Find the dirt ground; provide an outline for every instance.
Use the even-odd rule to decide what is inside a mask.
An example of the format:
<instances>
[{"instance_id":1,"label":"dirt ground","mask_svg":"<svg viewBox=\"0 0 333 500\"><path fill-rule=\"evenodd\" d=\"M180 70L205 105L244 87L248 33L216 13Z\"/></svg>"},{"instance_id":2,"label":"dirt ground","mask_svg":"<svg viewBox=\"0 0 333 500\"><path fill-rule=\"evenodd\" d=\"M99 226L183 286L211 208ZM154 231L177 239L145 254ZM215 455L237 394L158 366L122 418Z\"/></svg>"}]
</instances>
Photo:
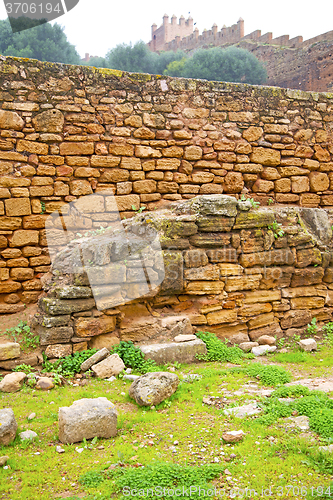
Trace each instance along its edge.
<instances>
[{"instance_id":1,"label":"dirt ground","mask_svg":"<svg viewBox=\"0 0 333 500\"><path fill-rule=\"evenodd\" d=\"M6 314L0 315L0 343L4 343L10 340L5 333L6 329L11 328L17 326L20 321L25 321L29 322L29 320L37 311L37 304L29 304L24 311L18 313L12 314Z\"/></svg>"}]
</instances>

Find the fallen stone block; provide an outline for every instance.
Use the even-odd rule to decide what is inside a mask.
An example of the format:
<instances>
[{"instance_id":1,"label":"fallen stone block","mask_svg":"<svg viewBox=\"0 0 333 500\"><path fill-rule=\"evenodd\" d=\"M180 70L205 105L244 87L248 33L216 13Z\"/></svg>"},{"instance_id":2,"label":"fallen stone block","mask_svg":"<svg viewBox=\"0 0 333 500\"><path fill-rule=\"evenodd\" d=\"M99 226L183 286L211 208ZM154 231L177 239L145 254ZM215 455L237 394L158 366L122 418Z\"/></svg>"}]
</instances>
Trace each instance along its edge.
<instances>
[{"instance_id":1,"label":"fallen stone block","mask_svg":"<svg viewBox=\"0 0 333 500\"><path fill-rule=\"evenodd\" d=\"M73 443L82 441L84 439L90 439L95 437L108 438L116 436L117 432L117 413L114 404L104 397L90 399L86 398L75 401L70 407L59 407L59 438L62 443Z\"/></svg>"},{"instance_id":2,"label":"fallen stone block","mask_svg":"<svg viewBox=\"0 0 333 500\"><path fill-rule=\"evenodd\" d=\"M229 443L233 443L238 442L242 440L244 436L244 432L241 430L237 431L229 431L225 432L222 434L222 438L225 442Z\"/></svg>"},{"instance_id":3,"label":"fallen stone block","mask_svg":"<svg viewBox=\"0 0 333 500\"><path fill-rule=\"evenodd\" d=\"M109 378L112 376L117 376L121 371L125 369L125 365L119 355L115 353L96 364L92 365L91 369L96 377L103 379Z\"/></svg>"},{"instance_id":4,"label":"fallen stone block","mask_svg":"<svg viewBox=\"0 0 333 500\"><path fill-rule=\"evenodd\" d=\"M10 408L0 409L0 444L5 446L11 443L15 438L18 425L15 418L13 410Z\"/></svg>"},{"instance_id":5,"label":"fallen stone block","mask_svg":"<svg viewBox=\"0 0 333 500\"><path fill-rule=\"evenodd\" d=\"M317 350L317 344L315 340L311 338L307 338L309 339L301 339L298 343L302 351L306 351L309 352Z\"/></svg>"},{"instance_id":6,"label":"fallen stone block","mask_svg":"<svg viewBox=\"0 0 333 500\"><path fill-rule=\"evenodd\" d=\"M245 352L250 352L253 347L257 347L259 346L258 342L243 342L241 343L237 346Z\"/></svg>"},{"instance_id":7,"label":"fallen stone block","mask_svg":"<svg viewBox=\"0 0 333 500\"><path fill-rule=\"evenodd\" d=\"M260 413L262 411L257 405L257 403L251 403L239 407L235 407L223 410L224 414L227 415L233 415L238 418L242 418Z\"/></svg>"},{"instance_id":8,"label":"fallen stone block","mask_svg":"<svg viewBox=\"0 0 333 500\"><path fill-rule=\"evenodd\" d=\"M29 430L28 430L21 432L19 435L22 441L29 440L31 440L37 437L38 437L37 433L33 431Z\"/></svg>"},{"instance_id":9,"label":"fallen stone block","mask_svg":"<svg viewBox=\"0 0 333 500\"><path fill-rule=\"evenodd\" d=\"M88 370L95 364L101 361L106 358L110 354L108 349L106 348L102 348L97 352L84 361L81 365L80 369L84 372Z\"/></svg>"},{"instance_id":10,"label":"fallen stone block","mask_svg":"<svg viewBox=\"0 0 333 500\"><path fill-rule=\"evenodd\" d=\"M9 393L16 392L20 390L26 377L26 374L22 372L14 372L16 373L11 373L5 376L3 379L0 383L0 391Z\"/></svg>"},{"instance_id":11,"label":"fallen stone block","mask_svg":"<svg viewBox=\"0 0 333 500\"><path fill-rule=\"evenodd\" d=\"M180 380L176 374L165 372L152 372L141 376L133 382L129 389L129 396L136 401L139 406L155 406L157 405L172 395L177 389Z\"/></svg>"},{"instance_id":12,"label":"fallen stone block","mask_svg":"<svg viewBox=\"0 0 333 500\"><path fill-rule=\"evenodd\" d=\"M196 357L197 354L204 355L207 353L206 344L198 338L195 340L184 342L176 342L161 344L152 344L139 346L144 355L145 359L152 359L159 365L163 365L176 362L181 363L193 363L198 361Z\"/></svg>"},{"instance_id":13,"label":"fallen stone block","mask_svg":"<svg viewBox=\"0 0 333 500\"><path fill-rule=\"evenodd\" d=\"M266 354L269 352L274 352L277 348L276 346L266 345L260 345L257 347L253 347L251 350L252 354L253 354L256 356L261 356Z\"/></svg>"}]
</instances>

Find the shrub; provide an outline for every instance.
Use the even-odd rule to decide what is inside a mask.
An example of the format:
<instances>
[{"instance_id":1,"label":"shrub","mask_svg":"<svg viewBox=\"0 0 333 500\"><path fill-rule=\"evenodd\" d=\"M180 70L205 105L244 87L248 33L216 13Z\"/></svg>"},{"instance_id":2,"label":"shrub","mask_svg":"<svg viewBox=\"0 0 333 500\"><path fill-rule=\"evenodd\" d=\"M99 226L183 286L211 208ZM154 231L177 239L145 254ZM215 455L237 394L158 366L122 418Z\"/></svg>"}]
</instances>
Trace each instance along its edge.
<instances>
[{"instance_id":1,"label":"shrub","mask_svg":"<svg viewBox=\"0 0 333 500\"><path fill-rule=\"evenodd\" d=\"M197 359L204 361L216 361L236 363L240 363L244 357L244 352L237 346L227 347L226 343L216 337L213 333L205 332L200 331L196 333L197 337L201 339L206 345L207 351L207 355L197 355Z\"/></svg>"}]
</instances>

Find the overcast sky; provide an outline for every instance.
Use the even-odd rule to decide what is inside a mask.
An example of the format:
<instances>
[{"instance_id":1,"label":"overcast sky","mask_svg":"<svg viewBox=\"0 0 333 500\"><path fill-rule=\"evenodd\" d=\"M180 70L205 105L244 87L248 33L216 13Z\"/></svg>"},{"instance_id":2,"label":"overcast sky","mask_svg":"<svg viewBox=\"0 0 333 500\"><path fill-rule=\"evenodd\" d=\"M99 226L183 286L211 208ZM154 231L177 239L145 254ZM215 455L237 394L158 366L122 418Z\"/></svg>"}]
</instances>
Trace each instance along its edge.
<instances>
[{"instance_id":1,"label":"overcast sky","mask_svg":"<svg viewBox=\"0 0 333 500\"><path fill-rule=\"evenodd\" d=\"M226 2L220 1L213 1L207 2L196 0L170 0L164 3L167 7L163 7L160 2L151 0L130 0L113 2L108 0L80 0L78 5L71 11L55 21L63 26L68 40L75 45L82 58L87 51L92 55L104 56L109 49L120 43L134 43L140 39L148 42L151 37L151 26L154 22L160 27L165 12L170 18L174 14L179 18L182 14L187 19L189 10L201 34L204 29L210 29L214 22L218 25L218 31L225 24L229 26L237 22L240 16L245 20L245 35L257 29L263 34L269 31L273 32L274 37L289 34L291 38L301 34L305 40L326 32L333 29L333 0L318 0L311 4L303 0L282 0L271 2L267 0L239 0ZM0 18L5 19L7 14L1 1Z\"/></svg>"}]
</instances>

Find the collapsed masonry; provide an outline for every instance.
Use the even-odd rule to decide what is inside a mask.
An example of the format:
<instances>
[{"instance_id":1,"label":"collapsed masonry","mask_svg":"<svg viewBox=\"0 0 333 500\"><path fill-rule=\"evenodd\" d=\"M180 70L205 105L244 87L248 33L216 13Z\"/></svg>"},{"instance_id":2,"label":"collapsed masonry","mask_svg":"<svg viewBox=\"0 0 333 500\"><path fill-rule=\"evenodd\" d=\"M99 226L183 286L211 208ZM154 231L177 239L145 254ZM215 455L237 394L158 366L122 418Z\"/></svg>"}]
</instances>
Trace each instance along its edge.
<instances>
[{"instance_id":1,"label":"collapsed masonry","mask_svg":"<svg viewBox=\"0 0 333 500\"><path fill-rule=\"evenodd\" d=\"M123 222L116 228L111 225L100 233L71 234L69 244L58 250L54 245L53 266L46 288L46 295L39 300L39 311L33 320L33 329L39 334L41 343L49 358L58 358L88 347L110 347L122 340L143 344L148 343L169 342L179 333L192 333L192 329L210 331L234 344L256 339L265 334L282 337L301 333L314 316L319 323L331 320L333 308L333 255L331 246L332 232L327 212L321 209L294 207L254 208L248 199L243 201L224 195L202 195L189 200L171 203L169 208L141 214ZM102 210L109 197L99 194L93 205L98 202Z\"/></svg>"}]
</instances>

